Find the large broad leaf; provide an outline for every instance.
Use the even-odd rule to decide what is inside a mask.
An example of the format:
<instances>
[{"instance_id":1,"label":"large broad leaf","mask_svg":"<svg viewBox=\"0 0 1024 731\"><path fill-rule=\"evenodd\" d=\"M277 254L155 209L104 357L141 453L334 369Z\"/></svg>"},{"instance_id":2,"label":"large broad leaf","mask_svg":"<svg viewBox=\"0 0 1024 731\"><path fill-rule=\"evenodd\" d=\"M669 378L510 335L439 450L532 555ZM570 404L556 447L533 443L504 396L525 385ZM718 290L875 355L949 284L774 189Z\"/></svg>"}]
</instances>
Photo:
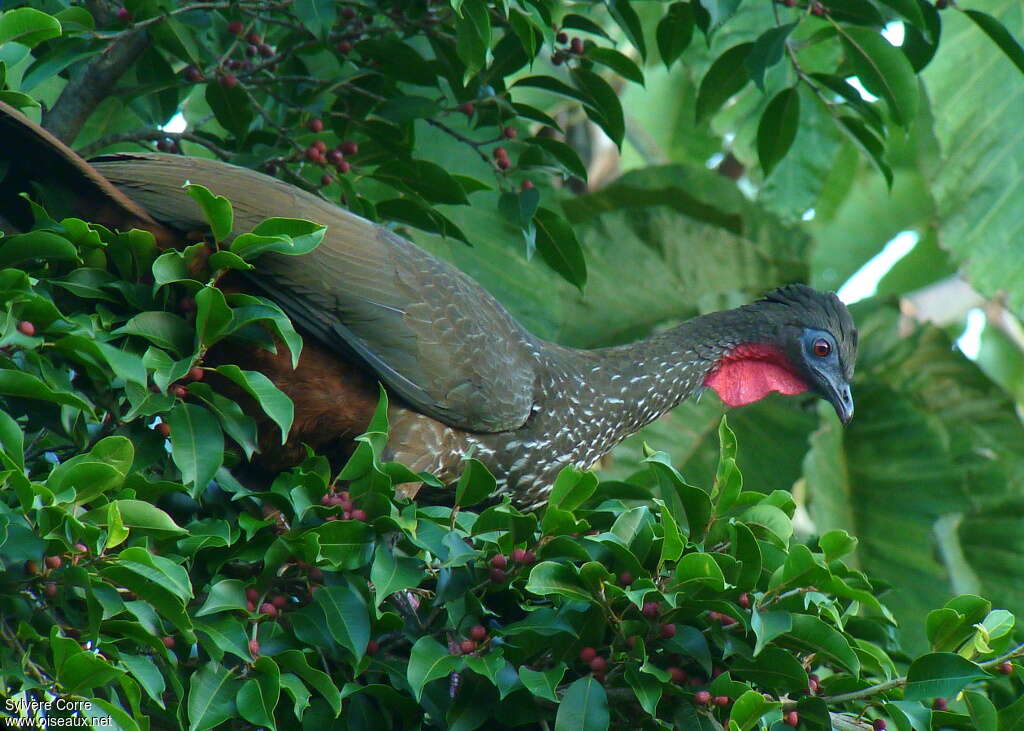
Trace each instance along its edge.
<instances>
[{"instance_id":1,"label":"large broad leaf","mask_svg":"<svg viewBox=\"0 0 1024 731\"><path fill-rule=\"evenodd\" d=\"M1018 133L1021 110L1020 96L1024 81L1018 68L969 17L958 13L943 16L942 50L923 73L934 109L935 131L945 157L933 180L941 220L940 241L964 267L973 286L987 295L1004 292L1018 315L1024 308L1024 254L1019 245L1020 212L1024 203L1024 178L1003 162L1024 156L1024 139ZM1016 2L986 3L984 7L992 16L1020 36L1020 7Z\"/></svg>"},{"instance_id":2,"label":"large broad leaf","mask_svg":"<svg viewBox=\"0 0 1024 731\"><path fill-rule=\"evenodd\" d=\"M1008 398L934 328L926 328L900 339L897 312L883 307L865 315L866 307L856 309L863 347L860 368L875 377L854 385L858 416L843 430L827 407L822 406L823 427L814 435L806 466L811 515L819 532L841 527L861 540L853 558L864 570L900 587L885 599L905 628L921 627L916 618L943 604L952 594L968 591L982 592L1003 606L1019 606L1022 599L1019 566L1002 555L1020 540L999 546L1001 538L1012 534L1006 528L1021 511L1009 501L1024 482L1024 470L1018 446L1024 442L1024 431ZM920 629L906 638L910 647L926 647Z\"/></svg>"}]
</instances>

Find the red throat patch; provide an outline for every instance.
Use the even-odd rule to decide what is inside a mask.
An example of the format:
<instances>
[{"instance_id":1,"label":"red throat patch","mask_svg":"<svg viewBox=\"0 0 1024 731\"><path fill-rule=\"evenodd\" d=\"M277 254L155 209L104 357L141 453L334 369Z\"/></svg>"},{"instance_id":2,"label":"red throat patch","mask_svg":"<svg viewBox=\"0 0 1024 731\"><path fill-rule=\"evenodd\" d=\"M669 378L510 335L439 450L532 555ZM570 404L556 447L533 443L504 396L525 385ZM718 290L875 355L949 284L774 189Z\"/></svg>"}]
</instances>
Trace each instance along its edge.
<instances>
[{"instance_id":1,"label":"red throat patch","mask_svg":"<svg viewBox=\"0 0 1024 731\"><path fill-rule=\"evenodd\" d=\"M723 402L731 407L743 406L760 400L774 391L787 395L796 395L807 391L810 387L793 372L785 356L773 347L749 344L739 346L722 358L705 379L704 385L713 388Z\"/></svg>"}]
</instances>

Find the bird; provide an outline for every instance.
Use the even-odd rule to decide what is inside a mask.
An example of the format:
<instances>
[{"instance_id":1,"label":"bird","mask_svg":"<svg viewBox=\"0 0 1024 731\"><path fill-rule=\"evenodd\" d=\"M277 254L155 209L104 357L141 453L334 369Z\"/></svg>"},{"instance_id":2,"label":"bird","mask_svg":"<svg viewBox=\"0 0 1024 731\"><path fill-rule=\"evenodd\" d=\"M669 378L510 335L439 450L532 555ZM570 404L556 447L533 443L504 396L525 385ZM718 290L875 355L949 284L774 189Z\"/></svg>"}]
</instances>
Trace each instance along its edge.
<instances>
[{"instance_id":1,"label":"bird","mask_svg":"<svg viewBox=\"0 0 1024 731\"><path fill-rule=\"evenodd\" d=\"M731 408L753 403L776 391L788 396L810 392L829 402L845 426L855 413L851 388L859 338L850 312L835 294L794 282L738 308L701 315L633 344L588 350L565 347L539 338L520 325L504 306L467 275L394 232L274 177L219 161L148 152L106 154L87 161L11 107L0 104L0 160L8 166L0 188L0 213L13 227L32 225L21 193L35 185L88 219L116 229L137 228L151 231L161 248L178 248L195 241L189 234L205 227L204 215L182 187L187 182L202 184L233 203L236 231L247 231L268 216L299 217L327 226L319 247L304 256L267 255L235 286L276 301L304 336L302 355L294 368L283 347L277 353L240 343L222 345L207 355L263 372L295 402L295 419L283 446L270 423L261 424L260 459L277 470L302 460L307 444L324 453L344 454L371 421L382 385L389 397L390 434L383 458L403 463L415 472L429 472L446 485L456 482L469 455L481 461L496 478L495 497L506 494L524 509L543 506L558 474L566 466L589 468L618 443L694 394L710 388ZM405 496L415 497L421 485L403 486Z\"/></svg>"}]
</instances>

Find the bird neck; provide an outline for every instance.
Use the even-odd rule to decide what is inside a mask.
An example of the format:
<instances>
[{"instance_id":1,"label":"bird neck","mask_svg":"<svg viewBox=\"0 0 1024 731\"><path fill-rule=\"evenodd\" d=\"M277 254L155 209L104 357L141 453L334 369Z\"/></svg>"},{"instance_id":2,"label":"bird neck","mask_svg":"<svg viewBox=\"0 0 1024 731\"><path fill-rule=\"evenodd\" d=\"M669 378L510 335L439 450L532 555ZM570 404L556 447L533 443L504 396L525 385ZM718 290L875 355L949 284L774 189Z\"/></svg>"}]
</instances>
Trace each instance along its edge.
<instances>
[{"instance_id":1,"label":"bird neck","mask_svg":"<svg viewBox=\"0 0 1024 731\"><path fill-rule=\"evenodd\" d=\"M728 406L738 406L758 400L772 391L793 394L807 390L807 386L796 374L785 356L772 346L773 324L744 307L700 316L642 341L630 345L580 352L578 361L585 371L582 375L593 383L594 388L589 390L594 402L594 411L617 425L615 436L619 439L649 423L677 405L695 391L706 386L714 389Z\"/></svg>"}]
</instances>

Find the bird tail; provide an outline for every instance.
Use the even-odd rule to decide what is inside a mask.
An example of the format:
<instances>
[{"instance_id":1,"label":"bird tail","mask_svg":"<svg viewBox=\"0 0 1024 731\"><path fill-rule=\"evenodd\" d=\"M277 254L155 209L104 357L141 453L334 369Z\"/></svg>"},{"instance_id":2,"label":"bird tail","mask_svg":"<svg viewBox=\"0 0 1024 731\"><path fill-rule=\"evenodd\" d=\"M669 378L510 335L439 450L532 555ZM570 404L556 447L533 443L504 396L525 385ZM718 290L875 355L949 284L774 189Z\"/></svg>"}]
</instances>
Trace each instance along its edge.
<instances>
[{"instance_id":1,"label":"bird tail","mask_svg":"<svg viewBox=\"0 0 1024 731\"><path fill-rule=\"evenodd\" d=\"M142 208L123 194L88 163L59 139L6 103L0 102L0 215L12 228L24 230L31 227L33 220L32 210L22 194L45 203L52 216L79 215L86 211L90 220L116 230L143 229L152 232L161 248L174 246L180 239L179 235L156 221Z\"/></svg>"}]
</instances>

